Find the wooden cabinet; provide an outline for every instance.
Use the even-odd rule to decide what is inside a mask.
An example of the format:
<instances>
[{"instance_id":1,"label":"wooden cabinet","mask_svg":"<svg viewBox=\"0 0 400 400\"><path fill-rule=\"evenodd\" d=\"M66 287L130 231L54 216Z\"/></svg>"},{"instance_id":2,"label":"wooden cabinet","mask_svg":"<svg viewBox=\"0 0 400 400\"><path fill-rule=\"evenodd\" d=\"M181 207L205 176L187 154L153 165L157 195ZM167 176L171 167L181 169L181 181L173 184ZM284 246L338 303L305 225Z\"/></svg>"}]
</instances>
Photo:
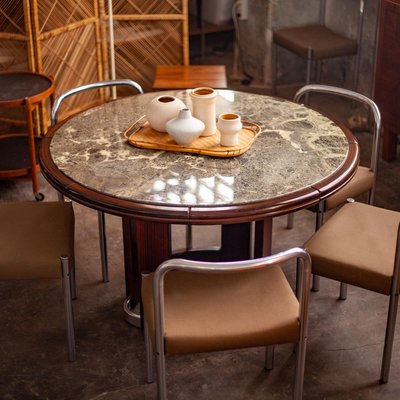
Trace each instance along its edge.
<instances>
[{"instance_id":1,"label":"wooden cabinet","mask_svg":"<svg viewBox=\"0 0 400 400\"><path fill-rule=\"evenodd\" d=\"M400 0L380 0L380 15L378 35L378 42L376 72L375 82L374 99L378 105L381 111L384 130L383 135L382 156L384 160L391 161L395 159L397 150L398 136L400 133L400 35Z\"/></svg>"}]
</instances>

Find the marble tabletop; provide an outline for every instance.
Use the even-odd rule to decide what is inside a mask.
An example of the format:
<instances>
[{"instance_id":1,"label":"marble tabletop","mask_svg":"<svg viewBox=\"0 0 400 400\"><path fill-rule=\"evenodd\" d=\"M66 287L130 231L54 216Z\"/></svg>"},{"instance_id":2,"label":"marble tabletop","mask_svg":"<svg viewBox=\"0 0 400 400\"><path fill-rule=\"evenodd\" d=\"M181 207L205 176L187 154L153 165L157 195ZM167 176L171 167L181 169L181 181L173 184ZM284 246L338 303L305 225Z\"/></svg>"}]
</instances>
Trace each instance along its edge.
<instances>
[{"instance_id":1,"label":"marble tabletop","mask_svg":"<svg viewBox=\"0 0 400 400\"><path fill-rule=\"evenodd\" d=\"M145 107L152 98L159 96L160 92L129 97L88 110L70 119L57 130L50 143L50 154L58 169L72 180L94 191L113 197L138 203L170 206L199 207L250 204L273 199L310 188L317 188L319 183L342 168L348 157L349 139L341 128L328 118L304 106L280 99L262 95L225 90L218 90L217 113L230 112L238 113L245 120L260 124L262 131L251 148L243 155L231 158L222 158L136 148L128 144L123 134L125 130L145 114ZM179 97L191 109L191 102L188 90L161 92Z\"/></svg>"}]
</instances>

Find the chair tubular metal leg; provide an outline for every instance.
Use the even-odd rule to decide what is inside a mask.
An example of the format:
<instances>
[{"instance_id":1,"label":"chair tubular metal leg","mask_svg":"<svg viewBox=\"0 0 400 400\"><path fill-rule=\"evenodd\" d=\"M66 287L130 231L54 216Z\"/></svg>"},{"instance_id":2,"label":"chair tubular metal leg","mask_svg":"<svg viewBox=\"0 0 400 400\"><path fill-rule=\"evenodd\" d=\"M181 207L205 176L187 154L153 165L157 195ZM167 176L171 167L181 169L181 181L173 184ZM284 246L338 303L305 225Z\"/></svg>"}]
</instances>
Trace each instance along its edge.
<instances>
[{"instance_id":1,"label":"chair tubular metal leg","mask_svg":"<svg viewBox=\"0 0 400 400\"><path fill-rule=\"evenodd\" d=\"M294 223L294 213L291 213L287 215L287 229L293 229Z\"/></svg>"},{"instance_id":2,"label":"chair tubular metal leg","mask_svg":"<svg viewBox=\"0 0 400 400\"><path fill-rule=\"evenodd\" d=\"M68 351L69 361L75 361L76 359L75 337L74 332L74 324L72 303L71 294L71 274L70 261L68 257L62 256L61 258L62 280L64 303L67 335Z\"/></svg>"},{"instance_id":3,"label":"chair tubular metal leg","mask_svg":"<svg viewBox=\"0 0 400 400\"><path fill-rule=\"evenodd\" d=\"M310 275L306 275L307 261L306 259L297 259L297 265L299 274L298 278L301 280L299 297L300 309L300 336L296 353L296 365L295 372L294 393L293 400L301 400L303 395L304 375L305 368L306 348L307 341L308 319L309 286L310 284L309 279ZM310 272L311 266L311 261L309 261L309 268L308 272Z\"/></svg>"},{"instance_id":4,"label":"chair tubular metal leg","mask_svg":"<svg viewBox=\"0 0 400 400\"><path fill-rule=\"evenodd\" d=\"M189 251L193 249L193 229L191 224L189 224L185 226L186 251Z\"/></svg>"},{"instance_id":5,"label":"chair tubular metal leg","mask_svg":"<svg viewBox=\"0 0 400 400\"><path fill-rule=\"evenodd\" d=\"M71 280L70 278L71 284L71 298L74 300L78 299L77 298L76 279L75 267L75 263L74 260L70 260L70 272Z\"/></svg>"},{"instance_id":6,"label":"chair tubular metal leg","mask_svg":"<svg viewBox=\"0 0 400 400\"><path fill-rule=\"evenodd\" d=\"M146 362L146 377L147 383L151 383L154 382L153 360L153 352L151 340L149 334L147 321L144 317L143 319L144 323L143 322L144 328L144 335Z\"/></svg>"},{"instance_id":7,"label":"chair tubular metal leg","mask_svg":"<svg viewBox=\"0 0 400 400\"><path fill-rule=\"evenodd\" d=\"M324 201L322 201L318 203L318 206L316 214L316 220L315 231L318 231L323 224L324 220L324 212L325 206Z\"/></svg>"},{"instance_id":8,"label":"chair tubular metal leg","mask_svg":"<svg viewBox=\"0 0 400 400\"><path fill-rule=\"evenodd\" d=\"M340 282L340 292L339 299L342 300L346 300L347 298L347 291L348 285L346 283Z\"/></svg>"},{"instance_id":9,"label":"chair tubular metal leg","mask_svg":"<svg viewBox=\"0 0 400 400\"><path fill-rule=\"evenodd\" d=\"M64 200L64 195L62 193L58 192L57 191L58 201L63 202Z\"/></svg>"},{"instance_id":10,"label":"chair tubular metal leg","mask_svg":"<svg viewBox=\"0 0 400 400\"><path fill-rule=\"evenodd\" d=\"M307 85L310 84L311 80L312 68L312 61L313 51L311 47L309 47L307 53L307 66L306 83ZM310 95L308 92L305 96L305 105L309 105L310 101Z\"/></svg>"},{"instance_id":11,"label":"chair tubular metal leg","mask_svg":"<svg viewBox=\"0 0 400 400\"><path fill-rule=\"evenodd\" d=\"M277 95L277 72L278 56L277 52L278 50L278 46L275 44L273 44L272 51L272 95L275 96Z\"/></svg>"},{"instance_id":12,"label":"chair tubular metal leg","mask_svg":"<svg viewBox=\"0 0 400 400\"><path fill-rule=\"evenodd\" d=\"M312 291L314 292L318 292L320 289L320 277L317 275L313 274L312 279Z\"/></svg>"},{"instance_id":13,"label":"chair tubular metal leg","mask_svg":"<svg viewBox=\"0 0 400 400\"><path fill-rule=\"evenodd\" d=\"M165 371L165 355L157 352L156 354L157 366L157 388L158 400L167 400L166 376Z\"/></svg>"},{"instance_id":14,"label":"chair tubular metal leg","mask_svg":"<svg viewBox=\"0 0 400 400\"><path fill-rule=\"evenodd\" d=\"M294 396L294 400L301 400L303 397L304 374L305 368L306 346L307 340L306 336L299 342L297 350L297 355L295 371Z\"/></svg>"},{"instance_id":15,"label":"chair tubular metal leg","mask_svg":"<svg viewBox=\"0 0 400 400\"><path fill-rule=\"evenodd\" d=\"M250 227L250 235L249 248L249 252L250 256L249 257L250 259L254 259L255 257L255 233L256 225L255 221L252 221Z\"/></svg>"},{"instance_id":16,"label":"chair tubular metal leg","mask_svg":"<svg viewBox=\"0 0 400 400\"><path fill-rule=\"evenodd\" d=\"M274 361L274 346L272 345L268 346L266 346L265 351L265 369L268 370L268 371L273 369Z\"/></svg>"},{"instance_id":17,"label":"chair tubular metal leg","mask_svg":"<svg viewBox=\"0 0 400 400\"><path fill-rule=\"evenodd\" d=\"M322 60L317 60L316 67L316 82L319 84L321 80L322 63Z\"/></svg>"},{"instance_id":18,"label":"chair tubular metal leg","mask_svg":"<svg viewBox=\"0 0 400 400\"><path fill-rule=\"evenodd\" d=\"M392 352L393 346L395 329L399 297L399 294L392 294L390 297L389 308L387 322L387 326L385 336L385 340L383 356L382 365L381 370L380 383L387 383L389 376Z\"/></svg>"},{"instance_id":19,"label":"chair tubular metal leg","mask_svg":"<svg viewBox=\"0 0 400 400\"><path fill-rule=\"evenodd\" d=\"M102 276L102 278L104 283L109 282L108 262L107 251L107 246L105 228L105 216L104 212L100 211L98 211L98 216L99 238L101 256Z\"/></svg>"}]
</instances>

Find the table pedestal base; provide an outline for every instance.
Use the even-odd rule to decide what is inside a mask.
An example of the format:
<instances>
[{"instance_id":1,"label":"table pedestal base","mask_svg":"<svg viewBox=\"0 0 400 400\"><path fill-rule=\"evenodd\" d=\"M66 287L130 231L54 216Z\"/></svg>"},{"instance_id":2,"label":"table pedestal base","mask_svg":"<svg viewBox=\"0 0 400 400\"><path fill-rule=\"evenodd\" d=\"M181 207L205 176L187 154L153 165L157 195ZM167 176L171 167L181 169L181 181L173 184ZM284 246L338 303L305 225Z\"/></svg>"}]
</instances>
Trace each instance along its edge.
<instances>
[{"instance_id":1,"label":"table pedestal base","mask_svg":"<svg viewBox=\"0 0 400 400\"><path fill-rule=\"evenodd\" d=\"M123 304L124 318L128 323L138 328L141 328L141 323L140 306L138 305L133 309L131 309L131 303L130 298L126 298L128 299L125 299Z\"/></svg>"}]
</instances>

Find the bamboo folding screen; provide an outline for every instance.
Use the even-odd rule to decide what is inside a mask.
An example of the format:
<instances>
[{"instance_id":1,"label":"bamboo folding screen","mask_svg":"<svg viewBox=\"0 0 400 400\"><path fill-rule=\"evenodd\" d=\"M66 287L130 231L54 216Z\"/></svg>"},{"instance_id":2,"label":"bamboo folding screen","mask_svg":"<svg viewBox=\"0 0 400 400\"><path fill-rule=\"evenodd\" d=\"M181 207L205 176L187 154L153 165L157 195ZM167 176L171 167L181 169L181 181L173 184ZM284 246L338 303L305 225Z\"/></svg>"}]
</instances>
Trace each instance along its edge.
<instances>
[{"instance_id":1,"label":"bamboo folding screen","mask_svg":"<svg viewBox=\"0 0 400 400\"><path fill-rule=\"evenodd\" d=\"M189 61L188 30L188 7L187 0L165 0L161 1L149 0L113 0L112 6L115 60L116 77L133 79L142 85L145 90L151 90L156 66L160 64L182 64L187 65ZM106 0L103 18L103 26L105 30L102 35L104 44L111 43L106 40L109 36L108 25L110 11ZM109 47L104 51L109 54ZM106 71L110 70L107 65Z\"/></svg>"},{"instance_id":2,"label":"bamboo folding screen","mask_svg":"<svg viewBox=\"0 0 400 400\"><path fill-rule=\"evenodd\" d=\"M22 69L32 68L28 63L28 59L31 59L32 49L32 39L30 35L31 28L30 25L30 18L26 19L23 16L30 13L29 8L29 2L25 1L23 3L13 0L2 0L0 3L0 68L6 69L13 65L18 66Z\"/></svg>"},{"instance_id":3,"label":"bamboo folding screen","mask_svg":"<svg viewBox=\"0 0 400 400\"><path fill-rule=\"evenodd\" d=\"M103 79L103 59L101 51L100 20L98 0L1 0L0 5L0 69L26 70L42 73L55 78L56 95L82 84ZM60 111L63 118L69 113L75 112L99 102L101 94L94 92L88 92L67 102L68 113ZM43 107L43 123L49 124Z\"/></svg>"},{"instance_id":4,"label":"bamboo folding screen","mask_svg":"<svg viewBox=\"0 0 400 400\"><path fill-rule=\"evenodd\" d=\"M103 79L103 68L101 48L100 44L101 40L100 35L98 0L54 0L50 1L38 0L31 0L31 11L33 31L33 43L35 55L35 70L54 77L56 84L56 93L59 94L79 85ZM66 104L68 111L61 110L61 117L98 103L99 99L99 93L95 91L90 91L67 100Z\"/></svg>"},{"instance_id":5,"label":"bamboo folding screen","mask_svg":"<svg viewBox=\"0 0 400 400\"><path fill-rule=\"evenodd\" d=\"M54 77L57 95L69 89L86 83L107 79L114 75L109 73L110 36L110 27L113 28L116 77L133 79L142 85L145 90L151 90L156 64L188 64L189 59L188 40L188 0L112 0L112 25L109 17L108 0L1 0L0 5L0 69L15 69L39 72ZM69 114L91 106L103 99L101 92L89 91L65 101L66 107L61 108L61 119Z\"/></svg>"}]
</instances>

